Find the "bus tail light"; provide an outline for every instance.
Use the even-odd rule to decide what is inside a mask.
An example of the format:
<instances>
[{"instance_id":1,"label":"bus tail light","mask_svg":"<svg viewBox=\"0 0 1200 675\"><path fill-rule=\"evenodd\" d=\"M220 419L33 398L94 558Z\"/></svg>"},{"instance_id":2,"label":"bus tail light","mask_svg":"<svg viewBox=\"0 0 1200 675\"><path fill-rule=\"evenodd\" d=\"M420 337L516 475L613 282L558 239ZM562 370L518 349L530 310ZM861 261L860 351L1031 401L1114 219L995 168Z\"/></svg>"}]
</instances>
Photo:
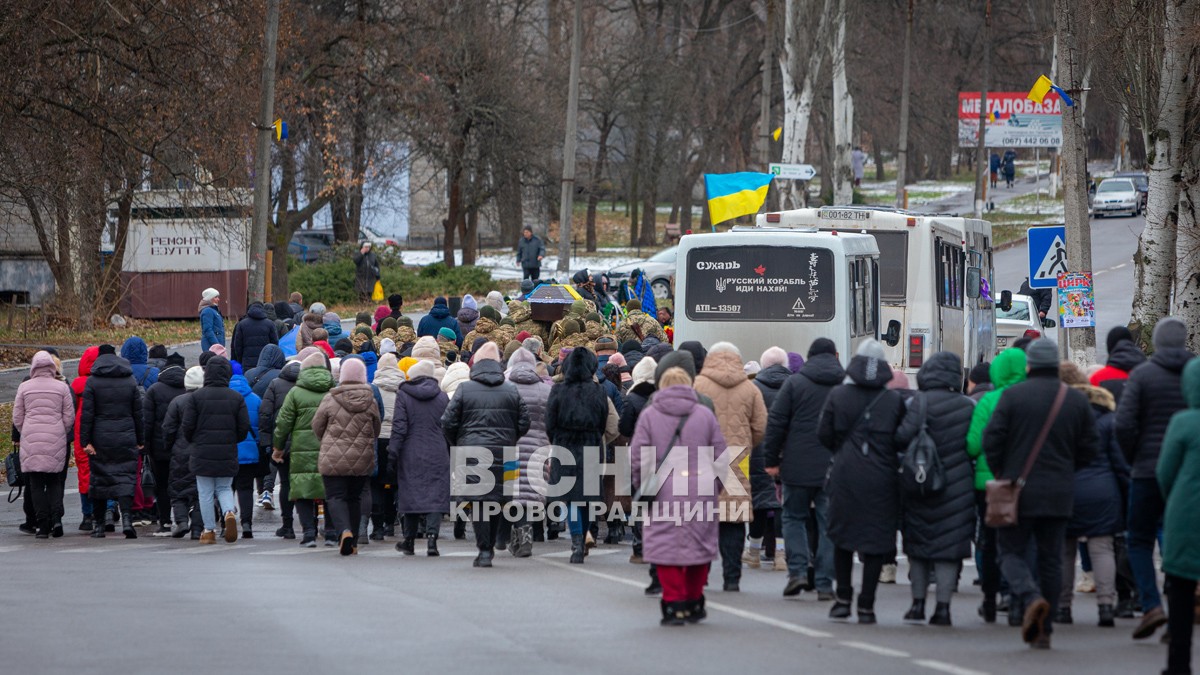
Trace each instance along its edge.
<instances>
[{"instance_id":1,"label":"bus tail light","mask_svg":"<svg viewBox=\"0 0 1200 675\"><path fill-rule=\"evenodd\" d=\"M914 217L908 217L906 220L906 227L915 227L917 223L917 219Z\"/></svg>"},{"instance_id":2,"label":"bus tail light","mask_svg":"<svg viewBox=\"0 0 1200 675\"><path fill-rule=\"evenodd\" d=\"M908 342L909 343L908 356L908 368L920 368L923 364L923 359L925 348L925 336L922 334L910 334Z\"/></svg>"},{"instance_id":3,"label":"bus tail light","mask_svg":"<svg viewBox=\"0 0 1200 675\"><path fill-rule=\"evenodd\" d=\"M777 213L766 213L766 222L771 223L777 223L781 222L781 217L780 213L776 212Z\"/></svg>"}]
</instances>

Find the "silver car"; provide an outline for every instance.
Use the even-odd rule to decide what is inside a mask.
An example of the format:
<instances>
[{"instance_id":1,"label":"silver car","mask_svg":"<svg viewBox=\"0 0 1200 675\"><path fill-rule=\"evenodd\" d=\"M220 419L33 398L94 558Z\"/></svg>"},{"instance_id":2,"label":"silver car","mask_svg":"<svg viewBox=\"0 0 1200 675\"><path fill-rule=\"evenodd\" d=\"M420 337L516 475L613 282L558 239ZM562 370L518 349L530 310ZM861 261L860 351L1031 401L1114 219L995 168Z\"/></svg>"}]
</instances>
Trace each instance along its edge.
<instances>
[{"instance_id":1,"label":"silver car","mask_svg":"<svg viewBox=\"0 0 1200 675\"><path fill-rule=\"evenodd\" d=\"M1107 178L1102 181L1097 188L1092 203L1092 211L1095 216L1125 213L1130 216L1135 216L1139 213L1141 206L1141 196L1133 180L1129 178Z\"/></svg>"},{"instance_id":2,"label":"silver car","mask_svg":"<svg viewBox=\"0 0 1200 675\"><path fill-rule=\"evenodd\" d=\"M997 349L1002 350L1012 346L1019 339L1023 337L1037 338L1043 336L1043 328L1040 324L1034 300L1030 296L1014 294L1011 301L1011 307L1006 312L997 305L995 309L996 324L995 329ZM1048 325L1054 325L1053 320L1048 320Z\"/></svg>"},{"instance_id":3,"label":"silver car","mask_svg":"<svg viewBox=\"0 0 1200 675\"><path fill-rule=\"evenodd\" d=\"M621 280L628 279L634 270L641 269L651 284L656 299L672 298L678 246L671 246L644 260L631 262L613 267L607 271L610 286L615 288Z\"/></svg>"}]
</instances>

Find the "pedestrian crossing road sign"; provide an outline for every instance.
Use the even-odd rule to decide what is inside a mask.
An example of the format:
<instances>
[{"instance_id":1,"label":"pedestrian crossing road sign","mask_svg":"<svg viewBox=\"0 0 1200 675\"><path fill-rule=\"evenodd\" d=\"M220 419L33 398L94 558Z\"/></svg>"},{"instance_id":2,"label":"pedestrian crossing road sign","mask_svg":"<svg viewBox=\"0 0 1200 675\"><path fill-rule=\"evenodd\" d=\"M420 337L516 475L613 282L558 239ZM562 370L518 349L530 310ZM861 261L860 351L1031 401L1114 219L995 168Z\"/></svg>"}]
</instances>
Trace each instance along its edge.
<instances>
[{"instance_id":1,"label":"pedestrian crossing road sign","mask_svg":"<svg viewBox=\"0 0 1200 675\"><path fill-rule=\"evenodd\" d=\"M1058 275L1070 271L1065 244L1065 226L1046 226L1044 227L1032 227L1028 229L1028 239L1029 279L1031 288L1058 288Z\"/></svg>"}]
</instances>

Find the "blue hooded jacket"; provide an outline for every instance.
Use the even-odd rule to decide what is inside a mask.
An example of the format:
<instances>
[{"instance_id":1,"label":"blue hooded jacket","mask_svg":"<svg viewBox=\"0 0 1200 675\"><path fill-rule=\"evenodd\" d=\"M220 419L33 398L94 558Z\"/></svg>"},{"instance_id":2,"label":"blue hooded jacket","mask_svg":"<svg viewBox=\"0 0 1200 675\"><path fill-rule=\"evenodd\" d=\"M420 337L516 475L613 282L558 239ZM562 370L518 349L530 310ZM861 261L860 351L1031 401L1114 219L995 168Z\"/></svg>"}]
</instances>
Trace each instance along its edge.
<instances>
[{"instance_id":1,"label":"blue hooded jacket","mask_svg":"<svg viewBox=\"0 0 1200 675\"><path fill-rule=\"evenodd\" d=\"M367 377L367 382L373 382L375 374L377 369L378 357L374 351L365 351L357 355L363 360L366 367Z\"/></svg>"},{"instance_id":2,"label":"blue hooded jacket","mask_svg":"<svg viewBox=\"0 0 1200 675\"><path fill-rule=\"evenodd\" d=\"M252 392L248 382L243 375L235 375L230 379L229 388L242 396L245 402L250 422L250 431L242 441L238 443L238 464L257 464L260 460L258 441L258 412L260 405L261 398Z\"/></svg>"},{"instance_id":3,"label":"blue hooded jacket","mask_svg":"<svg viewBox=\"0 0 1200 675\"><path fill-rule=\"evenodd\" d=\"M148 348L146 344L140 337L132 336L124 342L119 355L130 363L135 381L145 390L158 381L159 369L148 365Z\"/></svg>"},{"instance_id":4,"label":"blue hooded jacket","mask_svg":"<svg viewBox=\"0 0 1200 675\"><path fill-rule=\"evenodd\" d=\"M212 306L206 306L199 313L202 334L201 343L201 351L208 351L213 344L225 345L225 327L224 320L219 310Z\"/></svg>"},{"instance_id":5,"label":"blue hooded jacket","mask_svg":"<svg viewBox=\"0 0 1200 675\"><path fill-rule=\"evenodd\" d=\"M439 328L446 327L453 331L457 337L456 342L460 347L464 336L460 332L456 316L451 316L445 297L437 297L429 313L418 322L417 337L431 336L437 339Z\"/></svg>"},{"instance_id":6,"label":"blue hooded jacket","mask_svg":"<svg viewBox=\"0 0 1200 675\"><path fill-rule=\"evenodd\" d=\"M279 373L286 364L286 358L283 351L279 345L269 344L264 347L259 356L258 365L244 374L256 395L263 396L270 383Z\"/></svg>"}]
</instances>

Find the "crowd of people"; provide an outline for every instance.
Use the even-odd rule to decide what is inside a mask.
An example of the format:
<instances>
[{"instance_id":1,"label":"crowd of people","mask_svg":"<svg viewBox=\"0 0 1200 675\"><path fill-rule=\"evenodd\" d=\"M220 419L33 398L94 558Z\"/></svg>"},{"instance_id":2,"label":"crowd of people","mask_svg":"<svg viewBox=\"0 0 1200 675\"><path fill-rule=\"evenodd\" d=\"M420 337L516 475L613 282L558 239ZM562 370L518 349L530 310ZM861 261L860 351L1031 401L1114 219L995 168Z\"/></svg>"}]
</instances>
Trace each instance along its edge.
<instances>
[{"instance_id":1,"label":"crowd of people","mask_svg":"<svg viewBox=\"0 0 1200 675\"><path fill-rule=\"evenodd\" d=\"M984 597L977 614L989 624L1002 612L1033 648L1049 648L1054 624L1071 623L1077 557L1087 575L1078 588L1096 592L1099 627L1142 614L1132 637L1145 640L1166 624L1170 638L1169 673L1188 672L1200 555L1200 392L1200 364L1185 347L1188 328L1174 317L1159 321L1148 359L1123 327L1109 333L1107 364L1086 369L1060 359L1054 342L1023 339L990 362L966 368L958 355L944 351L928 357L913 380L890 366L882 344L869 339L845 356L830 339L817 339L802 353L777 345L750 360L731 342L672 344L670 330L632 299L615 315L605 288L575 302L550 326L532 319L526 281L518 298L465 296L455 314L440 296L414 329L398 293L345 334L340 317L294 293L290 302L251 305L226 344L218 291L206 289L199 308L203 351L196 366L138 338L85 350L75 380L67 384L53 349L37 352L16 397L13 431L28 484L24 530L42 538L63 536L63 487L73 447L84 532L101 539L118 527L130 539L148 522L157 534L212 543L252 537L254 509L273 509L277 481L282 524L275 536L354 555L360 546L394 537L399 554L415 556L417 539L435 557L443 520L463 539L468 522L454 506L467 493L478 567L492 567L497 548L527 558L537 543L569 533L572 564L583 564L603 529L606 544L632 539L631 563L647 565L664 626L702 621L710 566L719 559L723 591L738 592L744 567L787 569L784 597L813 593L832 619L874 623L877 586L893 579L898 552L907 557L913 602L902 620L950 627L952 599L963 579L963 561L974 556ZM588 448L597 448L607 463L628 452L635 495L622 495L609 477L595 495L578 479L565 495L549 497L546 486L583 475ZM479 475L455 476L452 447L482 448L491 455L489 491L479 490ZM627 514L635 501L652 503L641 518L592 521L588 504L598 501ZM519 519L502 517L508 504L564 506L565 524L525 509ZM1018 504L1002 524L996 488L1020 485ZM660 516L666 505L715 516L683 520ZM1159 543L1169 612L1163 607L1154 557ZM547 461L552 448L564 449L574 461Z\"/></svg>"}]
</instances>

